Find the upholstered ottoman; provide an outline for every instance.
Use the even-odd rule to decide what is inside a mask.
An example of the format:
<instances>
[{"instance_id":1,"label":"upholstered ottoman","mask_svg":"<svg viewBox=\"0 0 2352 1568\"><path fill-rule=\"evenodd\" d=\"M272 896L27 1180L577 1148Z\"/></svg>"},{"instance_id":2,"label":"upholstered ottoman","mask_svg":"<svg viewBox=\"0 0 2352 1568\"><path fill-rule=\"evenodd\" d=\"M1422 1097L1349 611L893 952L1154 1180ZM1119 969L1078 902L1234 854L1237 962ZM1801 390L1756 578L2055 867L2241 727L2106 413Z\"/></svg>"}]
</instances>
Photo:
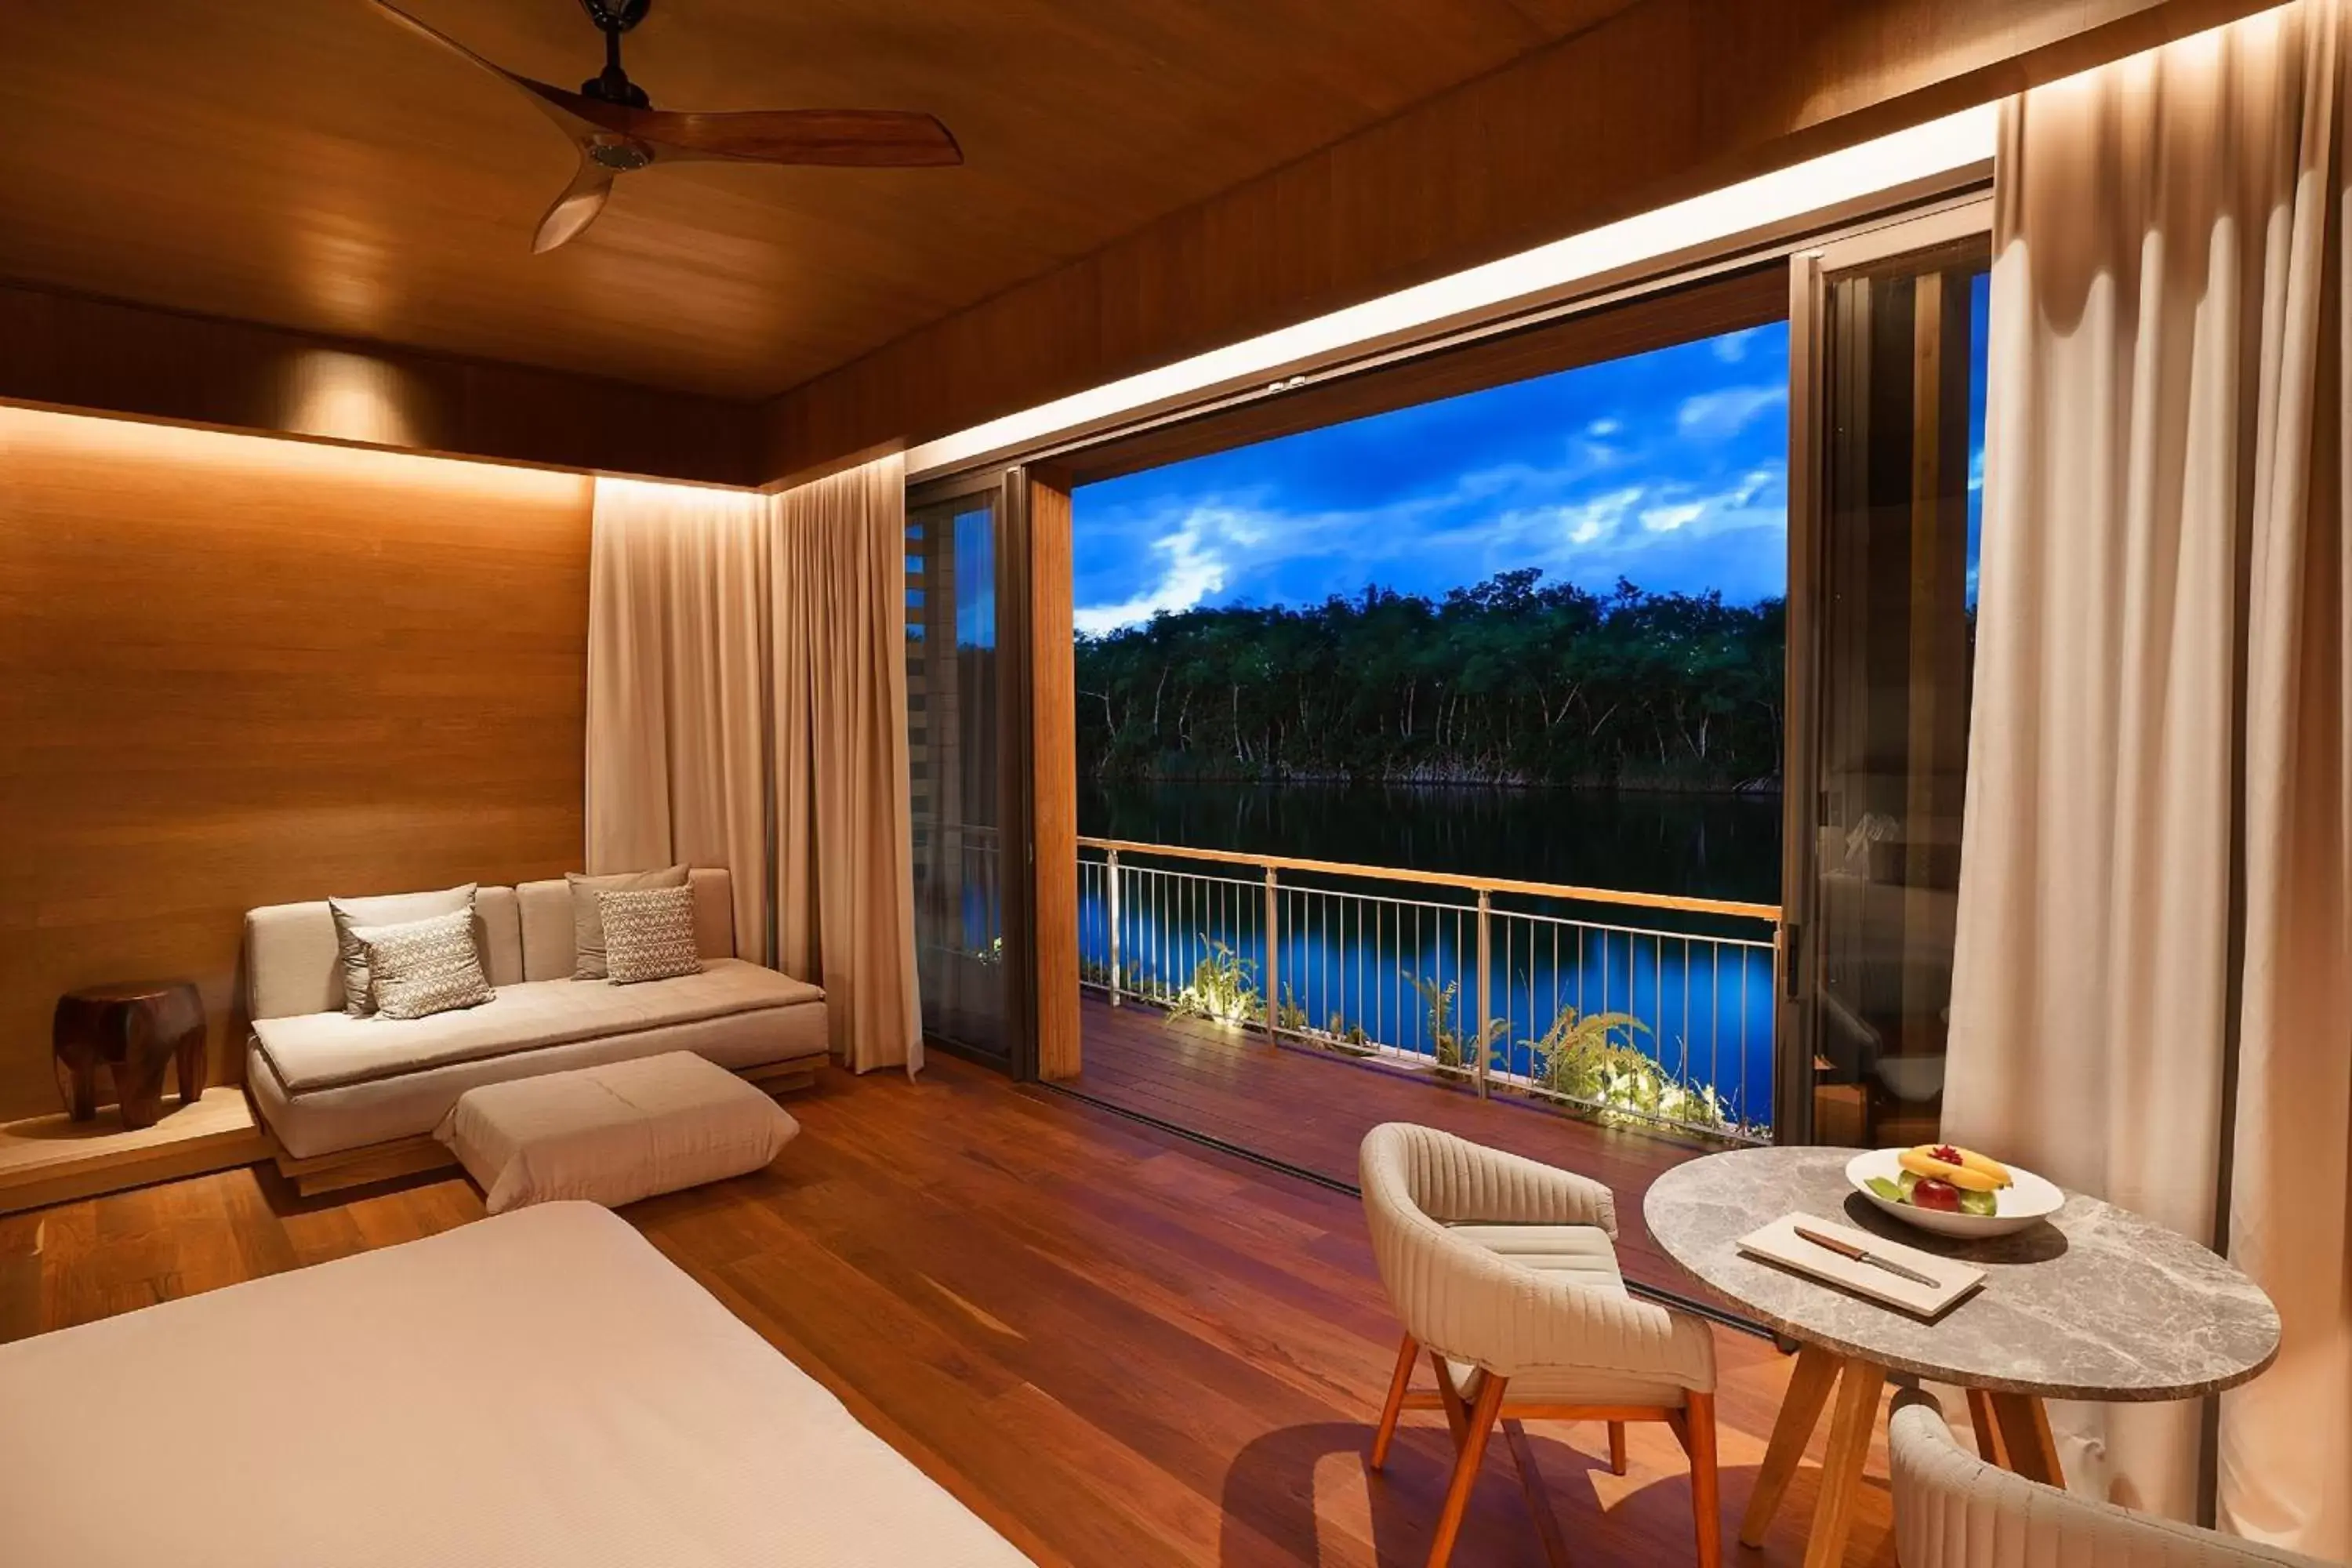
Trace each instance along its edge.
<instances>
[{"instance_id":1,"label":"upholstered ottoman","mask_svg":"<svg viewBox=\"0 0 2352 1568\"><path fill-rule=\"evenodd\" d=\"M764 1168L799 1131L796 1121L763 1091L692 1052L682 1051L478 1087L464 1094L435 1131L485 1191L488 1213L557 1199L583 1199L610 1206Z\"/></svg>"}]
</instances>

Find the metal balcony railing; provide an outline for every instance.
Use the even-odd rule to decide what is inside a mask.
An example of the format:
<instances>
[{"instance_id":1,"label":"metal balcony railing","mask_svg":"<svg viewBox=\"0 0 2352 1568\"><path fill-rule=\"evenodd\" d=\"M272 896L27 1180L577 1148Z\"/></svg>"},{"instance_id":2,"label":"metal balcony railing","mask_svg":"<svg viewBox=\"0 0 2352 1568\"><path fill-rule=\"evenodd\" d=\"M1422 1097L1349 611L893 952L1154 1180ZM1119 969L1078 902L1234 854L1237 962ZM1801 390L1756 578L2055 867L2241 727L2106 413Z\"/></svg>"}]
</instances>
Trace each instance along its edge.
<instances>
[{"instance_id":1,"label":"metal balcony railing","mask_svg":"<svg viewBox=\"0 0 2352 1568\"><path fill-rule=\"evenodd\" d=\"M1516 1093L1622 1119L1742 1142L1769 1140L1780 910L1774 906L1087 837L1079 841L1081 982L1119 1005L1135 1000L1308 1046L1433 1072L1486 1093Z\"/></svg>"}]
</instances>

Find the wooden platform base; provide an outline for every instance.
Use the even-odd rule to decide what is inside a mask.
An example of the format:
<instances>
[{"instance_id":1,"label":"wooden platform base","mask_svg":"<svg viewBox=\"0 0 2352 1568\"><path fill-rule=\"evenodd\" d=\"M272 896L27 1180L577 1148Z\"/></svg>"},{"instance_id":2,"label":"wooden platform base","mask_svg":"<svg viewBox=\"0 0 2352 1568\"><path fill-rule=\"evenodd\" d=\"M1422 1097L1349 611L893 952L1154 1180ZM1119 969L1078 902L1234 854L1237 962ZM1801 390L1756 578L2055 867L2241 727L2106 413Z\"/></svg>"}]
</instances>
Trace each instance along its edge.
<instances>
[{"instance_id":1,"label":"wooden platform base","mask_svg":"<svg viewBox=\"0 0 2352 1568\"><path fill-rule=\"evenodd\" d=\"M276 1164L304 1198L457 1166L457 1161L448 1149L429 1135L419 1135L309 1158L296 1158L277 1149ZM810 1088L829 1059L818 1057L741 1069L737 1075L773 1095Z\"/></svg>"},{"instance_id":2,"label":"wooden platform base","mask_svg":"<svg viewBox=\"0 0 2352 1568\"><path fill-rule=\"evenodd\" d=\"M212 1088L191 1105L169 1101L163 1116L150 1127L127 1131L110 1109L92 1120L77 1123L62 1112L0 1125L0 1215L256 1163L271 1155L274 1142L257 1123L242 1087Z\"/></svg>"}]
</instances>

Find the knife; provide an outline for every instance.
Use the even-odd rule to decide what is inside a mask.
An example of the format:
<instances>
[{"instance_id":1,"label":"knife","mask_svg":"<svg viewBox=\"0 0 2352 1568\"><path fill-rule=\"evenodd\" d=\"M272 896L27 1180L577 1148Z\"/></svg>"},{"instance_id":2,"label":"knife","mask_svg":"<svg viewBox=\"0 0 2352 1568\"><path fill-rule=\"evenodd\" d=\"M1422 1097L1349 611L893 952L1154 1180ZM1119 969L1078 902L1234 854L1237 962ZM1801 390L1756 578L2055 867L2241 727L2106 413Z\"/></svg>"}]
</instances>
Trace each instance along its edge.
<instances>
[{"instance_id":1,"label":"knife","mask_svg":"<svg viewBox=\"0 0 2352 1568\"><path fill-rule=\"evenodd\" d=\"M1799 1225L1792 1227L1794 1234L1804 1240L1851 1260L1869 1264L1900 1278L1934 1289L1941 1289L1944 1282L1856 1244Z\"/></svg>"}]
</instances>

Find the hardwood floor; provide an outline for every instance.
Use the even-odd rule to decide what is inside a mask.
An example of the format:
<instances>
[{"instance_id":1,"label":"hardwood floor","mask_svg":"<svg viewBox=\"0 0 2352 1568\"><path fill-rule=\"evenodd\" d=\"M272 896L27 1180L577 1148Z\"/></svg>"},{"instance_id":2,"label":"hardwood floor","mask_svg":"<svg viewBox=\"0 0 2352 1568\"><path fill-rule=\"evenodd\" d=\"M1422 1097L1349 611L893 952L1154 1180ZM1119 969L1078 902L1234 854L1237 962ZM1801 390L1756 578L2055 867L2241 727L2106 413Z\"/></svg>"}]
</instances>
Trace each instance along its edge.
<instances>
[{"instance_id":1,"label":"hardwood floor","mask_svg":"<svg viewBox=\"0 0 2352 1568\"><path fill-rule=\"evenodd\" d=\"M1357 1150L1369 1129L1389 1120L1419 1122L1585 1174L1610 1186L1616 1199L1621 1261L1628 1279L1658 1289L1689 1295L1694 1284L1652 1240L1642 1219L1642 1203L1651 1183L1667 1170L1723 1145L1598 1124L1520 1100L1488 1098L1430 1077L1304 1047L1273 1045L1258 1035L1180 1019L1146 1005L1112 1006L1090 992L1082 1000L1083 1071L1065 1086L1103 1101L1351 1185L1357 1178Z\"/></svg>"},{"instance_id":2,"label":"hardwood floor","mask_svg":"<svg viewBox=\"0 0 2352 1568\"><path fill-rule=\"evenodd\" d=\"M1395 1335L1353 1200L1045 1089L1015 1088L969 1064L936 1058L921 1081L839 1074L791 1105L805 1131L769 1171L624 1210L656 1245L889 1440L1042 1562L1084 1564L1420 1563L1440 1508L1449 1449L1435 1416L1411 1416L1384 1475L1369 1478L1360 1462L1394 1357ZM479 1217L479 1196L458 1177L305 1201L264 1166L0 1218L0 1334L57 1328L427 1234ZM1537 1425L1529 1430L1560 1529L1578 1568L1692 1562L1687 1470L1664 1427L1634 1427L1626 1477L1608 1473L1603 1429ZM1719 1330L1726 1552L1757 1567L1799 1562L1815 1475L1803 1469L1762 1552L1730 1547L1790 1364L1764 1340ZM1455 1562L1517 1567L1543 1561L1538 1536L1500 1444L1484 1471ZM1891 1563L1883 1452L1873 1455L1848 1563Z\"/></svg>"}]
</instances>

